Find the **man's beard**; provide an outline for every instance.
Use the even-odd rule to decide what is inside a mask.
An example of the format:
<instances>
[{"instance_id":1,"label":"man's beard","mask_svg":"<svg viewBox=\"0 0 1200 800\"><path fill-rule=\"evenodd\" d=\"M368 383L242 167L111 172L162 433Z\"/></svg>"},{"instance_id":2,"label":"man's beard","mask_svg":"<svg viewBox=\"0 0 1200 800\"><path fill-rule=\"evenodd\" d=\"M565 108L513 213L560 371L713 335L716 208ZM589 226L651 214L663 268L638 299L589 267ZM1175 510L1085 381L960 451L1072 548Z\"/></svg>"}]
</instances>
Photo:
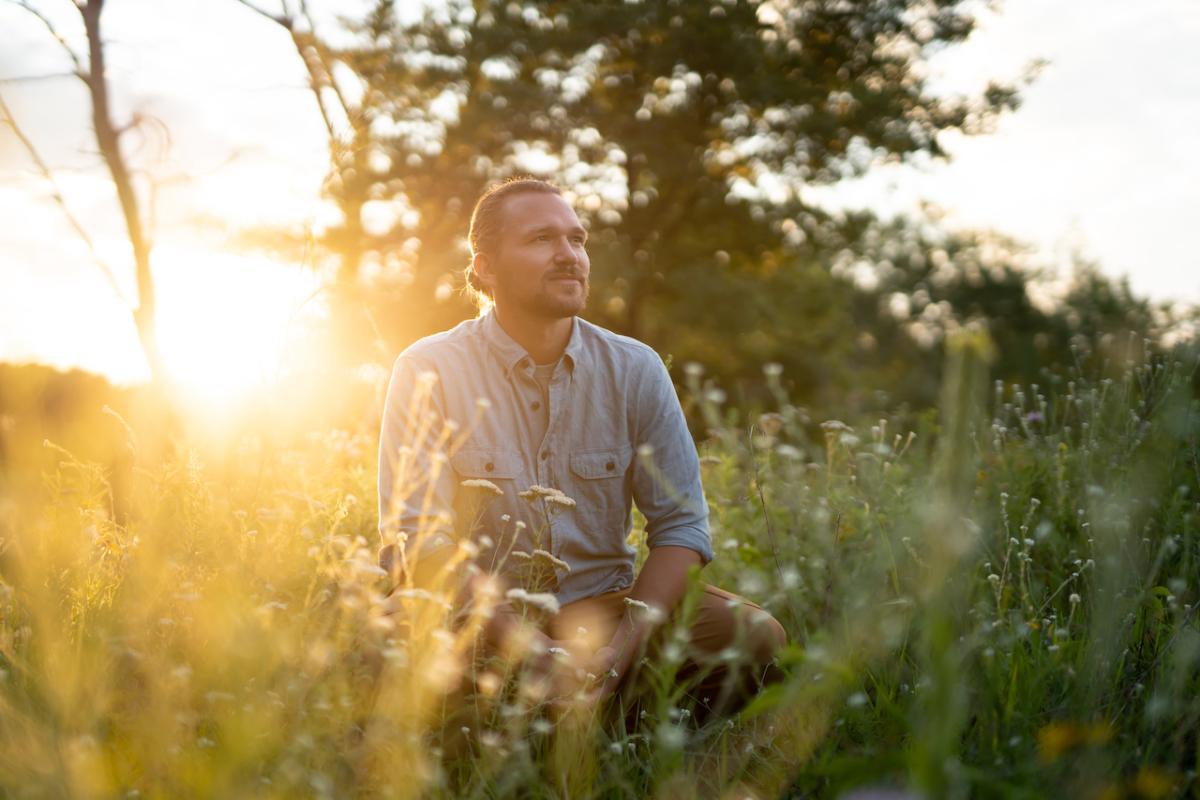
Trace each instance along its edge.
<instances>
[{"instance_id":1,"label":"man's beard","mask_svg":"<svg viewBox=\"0 0 1200 800\"><path fill-rule=\"evenodd\" d=\"M540 291L528 300L526 304L527 310L543 318L558 319L573 316L581 312L586 306L590 291L590 284L587 278L569 275L579 281L582 287L582 292L578 297L566 298L554 295L547 291ZM553 280L556 276L551 276L546 280ZM557 277L568 277L561 275Z\"/></svg>"}]
</instances>

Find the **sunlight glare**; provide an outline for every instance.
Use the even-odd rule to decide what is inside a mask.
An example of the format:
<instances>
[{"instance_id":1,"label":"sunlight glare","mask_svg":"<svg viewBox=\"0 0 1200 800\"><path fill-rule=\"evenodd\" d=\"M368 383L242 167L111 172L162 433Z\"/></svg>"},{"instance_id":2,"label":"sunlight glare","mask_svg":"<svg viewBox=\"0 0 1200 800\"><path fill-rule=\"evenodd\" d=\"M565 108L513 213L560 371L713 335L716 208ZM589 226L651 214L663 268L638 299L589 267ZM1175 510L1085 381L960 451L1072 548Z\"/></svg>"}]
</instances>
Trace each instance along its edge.
<instances>
[{"instance_id":1,"label":"sunlight glare","mask_svg":"<svg viewBox=\"0 0 1200 800\"><path fill-rule=\"evenodd\" d=\"M158 332L161 351L172 379L187 395L188 402L224 405L238 400L277 377L287 340L297 332L300 316L314 308L310 300L319 287L318 275L264 256L164 247L156 249L156 277L159 295Z\"/></svg>"}]
</instances>

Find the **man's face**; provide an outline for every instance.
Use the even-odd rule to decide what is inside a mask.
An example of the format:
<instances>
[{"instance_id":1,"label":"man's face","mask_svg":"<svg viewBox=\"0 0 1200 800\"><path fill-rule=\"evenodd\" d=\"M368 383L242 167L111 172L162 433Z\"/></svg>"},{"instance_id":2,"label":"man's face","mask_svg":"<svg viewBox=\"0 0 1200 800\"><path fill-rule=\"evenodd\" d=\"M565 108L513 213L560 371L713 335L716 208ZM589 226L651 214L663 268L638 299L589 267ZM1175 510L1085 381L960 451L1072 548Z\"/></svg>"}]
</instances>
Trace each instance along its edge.
<instances>
[{"instance_id":1,"label":"man's face","mask_svg":"<svg viewBox=\"0 0 1200 800\"><path fill-rule=\"evenodd\" d=\"M579 314L586 305L590 264L585 248L587 233L569 204L558 194L524 193L506 199L501 209L503 223L490 252L480 256L475 267L481 278L492 290L497 306L506 312L545 319L559 319Z\"/></svg>"}]
</instances>

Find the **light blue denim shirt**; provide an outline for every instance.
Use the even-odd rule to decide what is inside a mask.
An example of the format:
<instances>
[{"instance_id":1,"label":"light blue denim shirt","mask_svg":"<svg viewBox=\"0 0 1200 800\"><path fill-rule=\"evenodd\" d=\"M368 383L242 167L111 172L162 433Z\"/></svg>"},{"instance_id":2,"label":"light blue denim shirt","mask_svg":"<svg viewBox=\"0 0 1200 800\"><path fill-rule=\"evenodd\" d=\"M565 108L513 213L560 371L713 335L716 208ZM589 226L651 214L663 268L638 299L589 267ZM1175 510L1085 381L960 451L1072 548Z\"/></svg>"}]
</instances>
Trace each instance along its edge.
<instances>
[{"instance_id":1,"label":"light blue denim shirt","mask_svg":"<svg viewBox=\"0 0 1200 800\"><path fill-rule=\"evenodd\" d=\"M395 361L385 403L379 458L381 561L390 558L389 545L395 541L411 557L469 539L481 547L475 563L508 574L516 565L508 552L544 549L568 566L554 566L560 604L631 586L634 579L635 548L627 542L632 526L631 502L645 515L648 547L675 545L694 549L706 564L713 558L697 453L665 365L651 347L575 317L568 345L550 380L548 410L541 407L543 395L533 376L534 361L489 313L412 344ZM517 495L535 485L559 490L576 503L531 502ZM545 424L545 436L534 440Z\"/></svg>"}]
</instances>

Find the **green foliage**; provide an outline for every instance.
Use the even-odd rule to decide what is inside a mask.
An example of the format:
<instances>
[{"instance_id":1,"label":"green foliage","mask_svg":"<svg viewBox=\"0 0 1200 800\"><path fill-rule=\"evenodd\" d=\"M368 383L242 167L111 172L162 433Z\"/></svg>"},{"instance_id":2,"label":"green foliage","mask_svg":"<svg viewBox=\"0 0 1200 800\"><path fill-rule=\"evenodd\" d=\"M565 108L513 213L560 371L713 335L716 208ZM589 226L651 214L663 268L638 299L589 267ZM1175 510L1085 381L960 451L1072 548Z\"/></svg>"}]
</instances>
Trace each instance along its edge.
<instances>
[{"instance_id":1,"label":"green foliage","mask_svg":"<svg viewBox=\"0 0 1200 800\"><path fill-rule=\"evenodd\" d=\"M638 727L577 728L548 714L527 674L496 671L452 717L442 709L456 660L472 652L437 603L415 591L402 599L409 617L382 615L384 579L374 566L374 427L297 438L284 446L266 446L259 434L181 444L166 456L148 451L139 428L131 481L120 491L98 448L88 459L56 446L9 451L8 476L40 472L49 494L25 493L6 480L0 570L0 788L10 793L183 795L632 796L829 794L860 786L902 786L944 796L1166 796L1195 790L1195 731L1200 724L1196 565L1200 555L1200 405L1192 385L1197 361L1136 355L1111 378L1073 368L1038 386L999 381L982 393L988 344L978 331L954 338L957 351L938 414L825 421L793 403L778 367L765 370L771 410L752 414L734 410L696 366L686 370L696 414L709 429L701 449L716 557L702 579L758 601L783 623L792 641L780 658L787 679L759 697L737 720L691 725L671 649L645 671L650 702ZM118 451L135 442L116 421ZM122 516L112 512L118 492L127 492ZM6 397L26 396L9 378Z\"/></svg>"},{"instance_id":2,"label":"green foliage","mask_svg":"<svg viewBox=\"0 0 1200 800\"><path fill-rule=\"evenodd\" d=\"M640 2L468 2L457 0L412 15L382 1L356 30L355 46L323 50L358 77L365 89L360 111L352 116L353 141L339 144L328 189L347 217L344 225L328 230L325 245L342 256L338 296L365 305L370 312L346 311L367 343L382 335L394 346L451 325L471 311L454 291L469 257L462 243L473 201L489 183L520 173L536 172L561 183L592 230L593 320L686 359L704 362L728 381L749 377L742 363L784 362L813 400L844 388L841 366L862 330L851 316L855 290L830 272L841 250L861 251L856 222L839 219L801 200L801 187L835 182L889 161L942 155L937 134L954 129L974 133L1017 102L1012 87L994 87L977 97L937 97L924 84L924 60L933 50L962 41L974 26L969 5L959 2L783 3L659 0ZM366 199L411 210L385 232L366 233L359 222Z\"/></svg>"}]
</instances>

